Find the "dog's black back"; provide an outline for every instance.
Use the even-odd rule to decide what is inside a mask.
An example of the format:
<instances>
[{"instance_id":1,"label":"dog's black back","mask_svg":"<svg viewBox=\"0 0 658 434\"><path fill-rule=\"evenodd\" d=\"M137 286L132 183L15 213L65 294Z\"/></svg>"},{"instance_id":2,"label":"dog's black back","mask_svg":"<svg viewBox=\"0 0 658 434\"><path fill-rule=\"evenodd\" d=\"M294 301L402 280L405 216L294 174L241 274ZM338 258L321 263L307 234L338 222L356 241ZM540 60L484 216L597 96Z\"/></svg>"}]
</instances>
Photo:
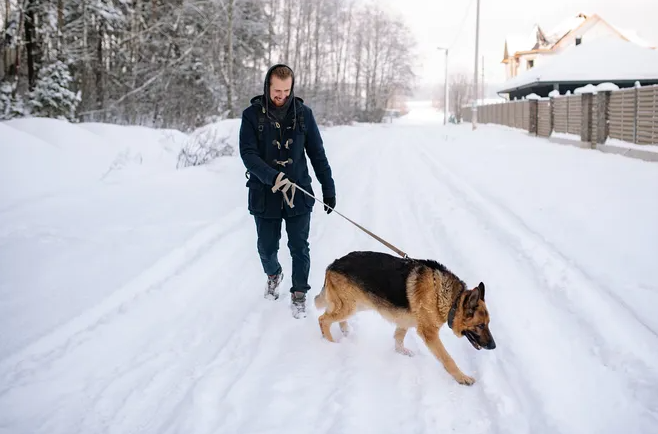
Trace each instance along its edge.
<instances>
[{"instance_id":1,"label":"dog's black back","mask_svg":"<svg viewBox=\"0 0 658 434\"><path fill-rule=\"evenodd\" d=\"M443 271L448 271L444 266L435 261L427 260L406 259L379 252L364 252L356 251L336 260L328 266L328 270L342 274L366 291L390 303L396 307L405 309L409 309L409 301L407 297L406 288L407 279L414 268L423 265Z\"/></svg>"}]
</instances>

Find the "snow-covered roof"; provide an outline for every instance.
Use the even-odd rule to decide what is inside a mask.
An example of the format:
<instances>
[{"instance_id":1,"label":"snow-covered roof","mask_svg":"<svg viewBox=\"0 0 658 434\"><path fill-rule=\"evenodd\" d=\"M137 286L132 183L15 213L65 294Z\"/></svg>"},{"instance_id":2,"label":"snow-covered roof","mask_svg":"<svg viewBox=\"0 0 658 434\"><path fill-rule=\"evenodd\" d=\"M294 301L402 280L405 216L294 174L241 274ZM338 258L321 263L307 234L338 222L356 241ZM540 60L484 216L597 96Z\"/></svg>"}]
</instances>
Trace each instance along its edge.
<instances>
[{"instance_id":1,"label":"snow-covered roof","mask_svg":"<svg viewBox=\"0 0 658 434\"><path fill-rule=\"evenodd\" d=\"M603 37L596 40L567 48L562 53L547 57L544 63L524 72L502 84L498 92L507 92L534 84L543 83L584 82L620 81L649 80L658 80L658 50L642 47L634 43L611 37Z\"/></svg>"},{"instance_id":2,"label":"snow-covered roof","mask_svg":"<svg viewBox=\"0 0 658 434\"><path fill-rule=\"evenodd\" d=\"M599 20L607 25L622 37L641 46L646 47L655 48L655 46L642 38L635 30L620 28L611 24L596 14L580 13L568 17L549 31L545 31L536 23L530 32L519 34L508 34L505 39L507 46L507 51L509 56L513 56L517 52L522 52L531 50L536 48L545 49L550 49L562 39L566 36L580 27L584 23L589 20ZM543 35L543 40L539 37Z\"/></svg>"},{"instance_id":3,"label":"snow-covered roof","mask_svg":"<svg viewBox=\"0 0 658 434\"><path fill-rule=\"evenodd\" d=\"M584 13L580 13L576 15L568 17L552 29L550 32L546 33L547 39L553 44L554 44L567 34L578 28L584 22L592 15Z\"/></svg>"},{"instance_id":4,"label":"snow-covered roof","mask_svg":"<svg viewBox=\"0 0 658 434\"><path fill-rule=\"evenodd\" d=\"M519 34L520 33L507 34L505 40L508 46L508 52L511 57L517 52L532 50L538 42L537 34L540 32L545 36L547 43L543 46L538 48L549 48L564 36L578 27L586 20L589 15L581 13L579 15L571 16L564 20L549 32L544 31L538 24L534 24L529 31Z\"/></svg>"},{"instance_id":5,"label":"snow-covered roof","mask_svg":"<svg viewBox=\"0 0 658 434\"><path fill-rule=\"evenodd\" d=\"M624 29L613 26L613 28L621 34L627 39L632 42L643 47L647 47L654 48L654 46L650 43L644 39L634 30L628 29Z\"/></svg>"}]
</instances>

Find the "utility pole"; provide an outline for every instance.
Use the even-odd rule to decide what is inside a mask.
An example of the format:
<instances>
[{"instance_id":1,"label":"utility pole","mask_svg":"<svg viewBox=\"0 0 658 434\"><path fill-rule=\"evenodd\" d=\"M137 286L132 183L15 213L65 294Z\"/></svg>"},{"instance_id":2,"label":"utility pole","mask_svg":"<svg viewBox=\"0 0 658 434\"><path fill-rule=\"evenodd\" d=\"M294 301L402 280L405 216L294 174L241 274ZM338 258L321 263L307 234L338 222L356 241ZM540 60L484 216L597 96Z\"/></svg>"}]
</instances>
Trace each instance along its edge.
<instances>
[{"instance_id":1,"label":"utility pole","mask_svg":"<svg viewBox=\"0 0 658 434\"><path fill-rule=\"evenodd\" d=\"M482 65L481 72L482 70L481 81L481 94L480 98L484 105L485 88L484 71L485 65L484 60L484 56L482 56Z\"/></svg>"},{"instance_id":2,"label":"utility pole","mask_svg":"<svg viewBox=\"0 0 658 434\"><path fill-rule=\"evenodd\" d=\"M448 113L449 109L448 90L448 49L446 49L445 52L445 71L444 94L444 106L445 104L444 113L444 125L447 125Z\"/></svg>"},{"instance_id":3,"label":"utility pole","mask_svg":"<svg viewBox=\"0 0 658 434\"><path fill-rule=\"evenodd\" d=\"M478 64L479 50L479 32L480 10L480 0L477 0L476 15L476 27L475 50L475 57L474 80L474 87L472 109L472 129L475 130L477 123L477 108L478 84L478 76L479 68Z\"/></svg>"},{"instance_id":4,"label":"utility pole","mask_svg":"<svg viewBox=\"0 0 658 434\"><path fill-rule=\"evenodd\" d=\"M445 67L444 90L444 125L447 125L448 111L448 52L448 48L437 47L437 49L445 51Z\"/></svg>"}]
</instances>

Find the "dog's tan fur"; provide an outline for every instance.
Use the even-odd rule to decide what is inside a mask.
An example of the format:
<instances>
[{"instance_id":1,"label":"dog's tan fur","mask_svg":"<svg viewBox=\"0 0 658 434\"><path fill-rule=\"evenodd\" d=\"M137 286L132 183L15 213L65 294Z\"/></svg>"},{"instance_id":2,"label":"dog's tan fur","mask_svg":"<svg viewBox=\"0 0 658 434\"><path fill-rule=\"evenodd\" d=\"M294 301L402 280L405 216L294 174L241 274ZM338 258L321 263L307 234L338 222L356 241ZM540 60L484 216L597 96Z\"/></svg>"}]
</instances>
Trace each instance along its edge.
<instances>
[{"instance_id":1,"label":"dog's tan fur","mask_svg":"<svg viewBox=\"0 0 658 434\"><path fill-rule=\"evenodd\" d=\"M462 372L446 350L439 337L439 330L448 320L449 311L455 301L458 307L455 312L452 329L456 336L461 337L466 330L481 332L483 322L488 328L489 318L485 303L482 299L472 303L473 308L467 316L464 311L465 299L473 290L464 290L463 284L456 276L421 266L412 271L406 281L406 290L410 309L396 307L379 297L365 291L347 277L331 270L326 271L324 287L314 300L317 309L326 308L325 312L319 317L319 324L323 337L335 343L330 331L331 323L339 322L341 331L346 335L348 328L347 320L358 311L373 310L377 312L389 321L397 325L394 335L396 352L407 355L413 355L404 345L404 339L409 328L415 327L418 334L437 359L441 361L445 369L459 383L469 385L476 381Z\"/></svg>"}]
</instances>

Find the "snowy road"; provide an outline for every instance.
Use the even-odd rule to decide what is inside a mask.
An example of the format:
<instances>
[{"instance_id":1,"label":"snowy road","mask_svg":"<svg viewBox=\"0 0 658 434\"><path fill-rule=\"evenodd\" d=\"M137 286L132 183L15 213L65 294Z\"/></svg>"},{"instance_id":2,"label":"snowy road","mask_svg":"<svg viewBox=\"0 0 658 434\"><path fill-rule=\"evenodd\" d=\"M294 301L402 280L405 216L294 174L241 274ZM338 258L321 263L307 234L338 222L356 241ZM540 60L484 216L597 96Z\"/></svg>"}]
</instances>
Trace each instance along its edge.
<instances>
[{"instance_id":1,"label":"snowy road","mask_svg":"<svg viewBox=\"0 0 658 434\"><path fill-rule=\"evenodd\" d=\"M405 341L416 357L403 357L393 351L393 326L372 313L361 313L351 322L352 334L335 345L321 340L314 307L304 321L291 318L286 296L273 303L262 298L263 277L255 247L255 227L246 210L244 168L238 158L224 158L209 167L126 176L24 201L0 204L0 433L437 433L652 433L658 425L658 232L658 165L559 145L500 128L442 127L436 115L422 110L393 124L333 128L323 132L338 191L337 209L414 257L437 258L472 286L485 281L495 351L477 351L445 329L440 332L445 346L465 373L477 379L472 387L457 385L412 332ZM311 231L311 296L320 290L325 265L351 250L388 250L335 214L327 216L316 206ZM281 261L288 273L282 288L290 286L290 262L283 231Z\"/></svg>"}]
</instances>

